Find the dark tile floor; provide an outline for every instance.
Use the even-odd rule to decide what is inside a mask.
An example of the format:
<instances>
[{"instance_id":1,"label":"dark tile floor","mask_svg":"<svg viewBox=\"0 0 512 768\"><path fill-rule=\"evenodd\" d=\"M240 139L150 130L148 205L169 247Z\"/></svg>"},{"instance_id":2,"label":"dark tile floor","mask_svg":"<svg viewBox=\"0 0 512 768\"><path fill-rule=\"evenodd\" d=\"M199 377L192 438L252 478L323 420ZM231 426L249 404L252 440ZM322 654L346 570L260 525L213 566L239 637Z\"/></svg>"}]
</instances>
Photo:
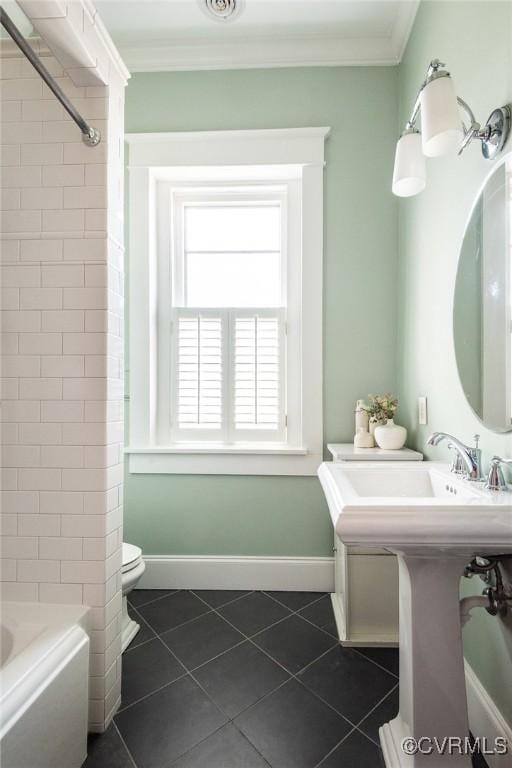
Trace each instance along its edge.
<instances>
[{"instance_id":1,"label":"dark tile floor","mask_svg":"<svg viewBox=\"0 0 512 768\"><path fill-rule=\"evenodd\" d=\"M122 706L106 733L89 737L89 756L82 768L317 768L379 768L383 763L378 737L378 726L395 716L398 709L398 652L394 649L352 649L339 646L329 596L319 593L137 590L130 595L130 611L142 628L123 656Z\"/></svg>"}]
</instances>

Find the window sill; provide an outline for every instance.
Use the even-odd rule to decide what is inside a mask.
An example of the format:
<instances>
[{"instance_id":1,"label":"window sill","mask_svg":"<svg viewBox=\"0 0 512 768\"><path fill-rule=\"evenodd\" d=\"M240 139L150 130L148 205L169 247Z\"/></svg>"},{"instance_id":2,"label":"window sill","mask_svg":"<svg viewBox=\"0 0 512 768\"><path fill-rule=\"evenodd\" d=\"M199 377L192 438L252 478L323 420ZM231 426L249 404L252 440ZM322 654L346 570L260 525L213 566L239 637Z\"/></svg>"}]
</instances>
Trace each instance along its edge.
<instances>
[{"instance_id":1,"label":"window sill","mask_svg":"<svg viewBox=\"0 0 512 768\"><path fill-rule=\"evenodd\" d=\"M238 445L218 444L211 445L189 443L166 446L128 447L124 450L128 457L128 469L131 474L228 474L251 475L315 475L319 465L323 461L321 451L313 452L304 447L292 447L287 445L263 444L242 444Z\"/></svg>"}]
</instances>

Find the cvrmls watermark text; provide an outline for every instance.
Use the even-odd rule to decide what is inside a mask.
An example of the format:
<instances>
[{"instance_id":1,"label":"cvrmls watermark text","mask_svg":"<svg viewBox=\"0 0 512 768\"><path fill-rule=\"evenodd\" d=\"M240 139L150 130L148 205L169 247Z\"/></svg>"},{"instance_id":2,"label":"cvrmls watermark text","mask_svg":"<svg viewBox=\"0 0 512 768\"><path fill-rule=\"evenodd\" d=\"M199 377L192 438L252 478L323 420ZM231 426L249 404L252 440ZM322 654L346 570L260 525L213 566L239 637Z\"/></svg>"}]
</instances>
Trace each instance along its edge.
<instances>
[{"instance_id":1,"label":"cvrmls watermark text","mask_svg":"<svg viewBox=\"0 0 512 768\"><path fill-rule=\"evenodd\" d=\"M401 743L401 750L408 755L414 755L418 754L427 755L460 755L465 756L479 753L483 755L504 755L509 753L509 745L506 737L498 737L492 740L483 737L474 739L450 736L441 738L435 737L405 737Z\"/></svg>"}]
</instances>

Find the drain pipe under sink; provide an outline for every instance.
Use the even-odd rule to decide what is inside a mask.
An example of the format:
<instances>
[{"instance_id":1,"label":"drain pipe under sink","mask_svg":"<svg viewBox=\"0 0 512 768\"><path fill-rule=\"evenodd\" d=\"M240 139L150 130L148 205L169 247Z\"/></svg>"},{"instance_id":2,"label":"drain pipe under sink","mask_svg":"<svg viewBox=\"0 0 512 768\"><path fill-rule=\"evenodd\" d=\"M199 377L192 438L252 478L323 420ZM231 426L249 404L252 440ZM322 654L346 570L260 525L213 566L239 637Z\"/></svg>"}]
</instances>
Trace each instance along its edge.
<instances>
[{"instance_id":1,"label":"drain pipe under sink","mask_svg":"<svg viewBox=\"0 0 512 768\"><path fill-rule=\"evenodd\" d=\"M475 596L465 597L460 600L460 610L461 626L464 627L471 617L471 610L478 607L483 608L488 608L489 604L489 598L485 595L479 595Z\"/></svg>"}]
</instances>

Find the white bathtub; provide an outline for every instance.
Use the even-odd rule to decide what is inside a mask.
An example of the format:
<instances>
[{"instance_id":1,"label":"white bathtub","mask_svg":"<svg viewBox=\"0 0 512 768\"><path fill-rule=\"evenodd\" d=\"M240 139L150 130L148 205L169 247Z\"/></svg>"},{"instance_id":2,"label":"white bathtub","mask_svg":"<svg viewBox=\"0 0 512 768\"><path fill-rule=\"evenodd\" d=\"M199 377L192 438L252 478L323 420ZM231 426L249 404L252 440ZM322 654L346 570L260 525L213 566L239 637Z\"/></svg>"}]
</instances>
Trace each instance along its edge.
<instances>
[{"instance_id":1,"label":"white bathtub","mask_svg":"<svg viewBox=\"0 0 512 768\"><path fill-rule=\"evenodd\" d=\"M0 751L2 768L80 768L86 756L88 701L89 638L87 632L87 607L38 603L3 602L1 606L0 654Z\"/></svg>"}]
</instances>

